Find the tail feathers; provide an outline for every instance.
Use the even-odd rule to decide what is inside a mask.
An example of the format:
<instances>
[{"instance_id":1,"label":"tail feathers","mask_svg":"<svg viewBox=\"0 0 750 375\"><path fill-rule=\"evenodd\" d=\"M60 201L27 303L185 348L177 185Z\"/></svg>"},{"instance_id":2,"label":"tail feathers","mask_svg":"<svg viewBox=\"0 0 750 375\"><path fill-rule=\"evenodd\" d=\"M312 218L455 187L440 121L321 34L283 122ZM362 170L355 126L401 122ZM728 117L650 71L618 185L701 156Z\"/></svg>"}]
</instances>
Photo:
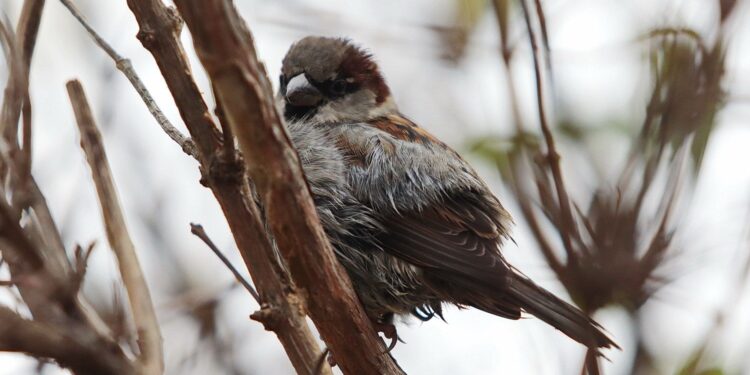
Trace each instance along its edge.
<instances>
[{"instance_id":1,"label":"tail feathers","mask_svg":"<svg viewBox=\"0 0 750 375\"><path fill-rule=\"evenodd\" d=\"M533 315L554 327L573 339L592 349L613 347L619 348L602 330L600 325L587 316L577 308L562 300L540 287L524 276L515 273L509 280L508 287L509 299L514 302L525 311Z\"/></svg>"}]
</instances>

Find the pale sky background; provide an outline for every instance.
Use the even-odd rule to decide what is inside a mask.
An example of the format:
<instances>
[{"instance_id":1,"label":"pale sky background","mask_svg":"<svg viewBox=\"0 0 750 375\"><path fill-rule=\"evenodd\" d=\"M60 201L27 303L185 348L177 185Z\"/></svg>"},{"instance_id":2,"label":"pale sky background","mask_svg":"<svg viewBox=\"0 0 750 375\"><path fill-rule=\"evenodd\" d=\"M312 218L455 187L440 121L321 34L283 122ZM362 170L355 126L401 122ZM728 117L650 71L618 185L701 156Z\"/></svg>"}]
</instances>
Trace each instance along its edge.
<instances>
[{"instance_id":1,"label":"pale sky background","mask_svg":"<svg viewBox=\"0 0 750 375\"><path fill-rule=\"evenodd\" d=\"M194 321L175 315L170 276L182 273L196 296L223 293L233 280L229 272L189 231L188 222L199 222L237 265L242 265L224 220L210 192L198 184L198 166L162 133L133 89L57 0L48 0L31 71L31 93L34 106L34 172L70 248L76 243L99 242L90 264L85 292L93 298L111 299L114 266L107 247L88 167L78 146L78 135L63 83L72 78L81 79L101 128L129 225L159 309L169 364L194 350L198 340ZM493 13L488 11L472 38L466 56L457 66L438 59L439 42L429 26L451 24L454 0L396 1L286 1L236 0L254 35L260 57L265 63L275 85L282 57L291 42L310 34L350 37L374 53L403 113L465 154L468 139L489 133L508 134L511 130L504 76L497 51L498 39ZM677 259L683 266L678 278L644 307L646 340L664 373L673 373L704 337L716 311L731 303L731 315L708 355L731 370L750 369L750 299L746 291L738 300L733 292L748 249L748 218L750 214L750 42L750 7L743 1L730 23L727 82L729 97L707 151L703 172L688 210L683 210L675 244L686 251ZM717 13L714 1L616 0L550 0L545 3L560 108L591 126L613 119L641 120L644 109L642 99L649 88L644 45L634 41L650 27L657 25L686 25L701 31L710 30ZM424 323L411 319L398 327L403 341L392 353L409 374L579 374L583 348L538 320L509 321L473 310L450 309L446 313L447 324L437 320ZM75 0L97 31L121 54L129 58L171 121L185 129L153 60L136 39L137 26L124 1ZM235 357L255 374L289 374L293 372L275 336L247 318L258 306L243 290L229 291L220 308L222 331L239 345ZM566 294L539 254L514 205L506 198L510 212L519 218L513 235L518 245L509 245L504 251L512 263L558 295ZM634 342L627 328L629 316L613 307L595 316L624 349L607 353L606 374L629 374ZM520 44L514 68L525 120L537 130L531 60L522 28L514 29L511 37ZM604 136L598 146L598 164L616 172L626 151L622 143ZM0 375L32 374L35 362L13 354L0 354ZM492 166L473 158L473 162L501 199L508 196ZM168 367L168 374L208 374L214 370L211 360L197 360L182 368ZM563 166L571 185L588 181L563 151ZM203 72L193 54L186 30L183 35L201 86L210 95ZM0 7L15 24L21 0L3 0ZM163 257L166 246L178 257ZM6 291L0 291L0 302L9 302ZM4 85L7 74L2 64L0 82ZM67 373L55 370L45 374Z\"/></svg>"}]
</instances>

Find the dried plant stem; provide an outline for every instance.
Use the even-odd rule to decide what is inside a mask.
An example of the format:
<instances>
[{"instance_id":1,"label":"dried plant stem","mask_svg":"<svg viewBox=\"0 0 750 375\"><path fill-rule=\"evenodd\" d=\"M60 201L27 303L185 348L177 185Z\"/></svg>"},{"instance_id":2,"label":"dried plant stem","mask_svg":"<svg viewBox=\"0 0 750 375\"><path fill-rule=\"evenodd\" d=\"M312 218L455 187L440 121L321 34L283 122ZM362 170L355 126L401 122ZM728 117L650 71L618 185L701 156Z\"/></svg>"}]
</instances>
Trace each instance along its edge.
<instances>
[{"instance_id":1,"label":"dried plant stem","mask_svg":"<svg viewBox=\"0 0 750 375\"><path fill-rule=\"evenodd\" d=\"M510 155L510 185L517 196L517 200L521 209L522 214L526 220L533 235L539 245L541 251L551 269L558 275L564 275L565 267L555 254L552 245L546 236L538 219L534 212L531 198L529 197L521 183L521 174L519 170L520 161L518 155Z\"/></svg>"},{"instance_id":2,"label":"dried plant stem","mask_svg":"<svg viewBox=\"0 0 750 375\"><path fill-rule=\"evenodd\" d=\"M572 260L575 255L572 244L571 236L576 234L575 223L571 208L570 199L565 186L560 165L560 157L557 151L553 135L548 123L544 102L545 89L544 90L539 48L537 38L531 18L530 11L526 0L521 0L521 2L533 57L536 88L537 108L539 116L541 130L547 146L546 159L553 178L560 210L560 220L562 227L561 235L564 247L568 256Z\"/></svg>"},{"instance_id":3,"label":"dried plant stem","mask_svg":"<svg viewBox=\"0 0 750 375\"><path fill-rule=\"evenodd\" d=\"M10 173L2 173L8 180L9 190L14 192L11 204L18 215L29 203L29 198L26 192L26 186L30 178L31 156L31 107L28 92L29 72L29 65L25 62L30 61L36 39L39 23L33 16L40 16L43 5L35 1L26 1L22 9L18 26L15 35L8 25L3 24L0 30L0 40L5 48L9 75L3 94L2 112L0 116L0 128L5 145L2 149L2 156L7 162L5 166ZM23 139L21 146L18 142L19 134L18 123L23 113Z\"/></svg>"},{"instance_id":4,"label":"dried plant stem","mask_svg":"<svg viewBox=\"0 0 750 375\"><path fill-rule=\"evenodd\" d=\"M554 253L552 246L546 237L536 216L530 198L521 184L521 178L519 170L520 158L512 153L509 157L509 183L515 193L523 215L527 222L547 262L556 274L562 274L565 268ZM511 112L517 136L523 136L524 130L524 125L521 117L516 85L511 66L513 51L508 42L507 30L509 29L508 7L507 0L494 0L493 4L500 32L501 54L507 85L507 90L510 102Z\"/></svg>"},{"instance_id":5,"label":"dried plant stem","mask_svg":"<svg viewBox=\"0 0 750 375\"><path fill-rule=\"evenodd\" d=\"M136 328L141 353L138 362L142 374L151 375L162 374L164 369L161 334L149 291L132 242L129 235L103 145L102 140L84 93L80 82L74 80L67 83L67 88L75 114L81 137L81 144L90 167L100 203L108 241L116 256L120 273L126 289Z\"/></svg>"},{"instance_id":6,"label":"dried plant stem","mask_svg":"<svg viewBox=\"0 0 750 375\"><path fill-rule=\"evenodd\" d=\"M7 42L7 47L11 50L8 56L8 65L13 73L9 78L5 89L2 114L3 135L11 147L18 146L16 141L18 120L21 114L23 105L28 89L28 71L35 44L44 3L44 0L29 0L24 3L19 20L15 35L9 30L3 30L3 37Z\"/></svg>"},{"instance_id":7,"label":"dried plant stem","mask_svg":"<svg viewBox=\"0 0 750 375\"><path fill-rule=\"evenodd\" d=\"M72 2L68 0L60 0L61 2L86 30L98 46L106 52L115 63L116 67L124 74L138 93L152 115L163 130L173 141L179 145L186 154L198 159L194 144L189 138L185 136L168 120L159 107L132 66L130 60L121 56L90 26L80 13Z\"/></svg>"},{"instance_id":8,"label":"dried plant stem","mask_svg":"<svg viewBox=\"0 0 750 375\"><path fill-rule=\"evenodd\" d=\"M23 115L23 135L21 148L22 152L21 157L20 168L20 186L27 186L31 175L31 104L28 87L29 71L32 56L38 33L41 17L45 2L44 0L27 0L22 8L16 32L20 53L22 68L25 75L24 79L23 102L19 107L17 102L16 107L11 109L7 119L11 122L5 124L15 130L19 117L19 113Z\"/></svg>"},{"instance_id":9,"label":"dried plant stem","mask_svg":"<svg viewBox=\"0 0 750 375\"><path fill-rule=\"evenodd\" d=\"M232 264L224 254L220 251L207 234L202 226L203 225L191 223L191 233L203 241L222 262L232 273L236 279L253 297L260 306L261 302L260 297L254 288L241 274Z\"/></svg>"}]
</instances>

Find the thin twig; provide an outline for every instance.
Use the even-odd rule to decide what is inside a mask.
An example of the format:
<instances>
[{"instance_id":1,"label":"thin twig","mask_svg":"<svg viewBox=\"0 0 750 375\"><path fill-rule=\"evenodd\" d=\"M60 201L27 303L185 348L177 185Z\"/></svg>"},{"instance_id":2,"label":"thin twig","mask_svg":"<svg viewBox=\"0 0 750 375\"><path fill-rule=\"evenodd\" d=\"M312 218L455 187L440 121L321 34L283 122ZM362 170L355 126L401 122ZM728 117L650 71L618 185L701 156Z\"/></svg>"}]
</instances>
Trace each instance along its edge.
<instances>
[{"instance_id":1,"label":"thin twig","mask_svg":"<svg viewBox=\"0 0 750 375\"><path fill-rule=\"evenodd\" d=\"M81 135L81 144L91 169L101 208L109 244L116 256L120 273L127 292L138 336L140 351L139 363L143 374L152 375L159 375L163 373L164 365L161 334L149 291L142 272L134 246L129 236L123 213L120 206L111 172L101 138L80 82L73 80L66 84Z\"/></svg>"},{"instance_id":2,"label":"thin twig","mask_svg":"<svg viewBox=\"0 0 750 375\"><path fill-rule=\"evenodd\" d=\"M121 56L93 29L83 17L72 2L68 0L60 0L61 2L86 30L100 48L104 50L115 63L116 67L124 74L138 93L152 115L167 135L182 148L183 151L197 160L198 156L192 140L184 135L169 121L153 98L132 66L130 59Z\"/></svg>"},{"instance_id":3,"label":"thin twig","mask_svg":"<svg viewBox=\"0 0 750 375\"><path fill-rule=\"evenodd\" d=\"M539 22L541 34L545 52L545 64L551 77L552 68L551 59L551 51L550 47L546 17L540 0L534 0L535 8Z\"/></svg>"},{"instance_id":4,"label":"thin twig","mask_svg":"<svg viewBox=\"0 0 750 375\"><path fill-rule=\"evenodd\" d=\"M220 251L207 234L201 224L190 223L191 233L203 241L213 252L232 273L236 279L253 297L260 306L261 303L260 296L254 288L232 264L224 254Z\"/></svg>"},{"instance_id":5,"label":"thin twig","mask_svg":"<svg viewBox=\"0 0 750 375\"><path fill-rule=\"evenodd\" d=\"M563 275L565 270L564 266L555 254L552 246L544 233L536 215L533 210L531 199L526 193L526 190L521 186L520 179L520 172L517 170L521 159L511 154L510 159L510 184L517 197L522 214L526 220L532 233L538 244L542 253L551 269L558 275Z\"/></svg>"},{"instance_id":6,"label":"thin twig","mask_svg":"<svg viewBox=\"0 0 750 375\"><path fill-rule=\"evenodd\" d=\"M527 27L533 57L536 86L537 107L538 111L541 129L547 146L546 158L555 184L560 211L562 228L561 235L564 247L569 258L568 263L574 260L576 256L572 246L571 235L575 234L576 230L569 199L565 186L560 166L560 157L557 151L556 146L552 132L548 124L544 102L544 93L543 80L539 58L539 51L536 34L531 19L531 17L526 0L521 0L521 3Z\"/></svg>"}]
</instances>

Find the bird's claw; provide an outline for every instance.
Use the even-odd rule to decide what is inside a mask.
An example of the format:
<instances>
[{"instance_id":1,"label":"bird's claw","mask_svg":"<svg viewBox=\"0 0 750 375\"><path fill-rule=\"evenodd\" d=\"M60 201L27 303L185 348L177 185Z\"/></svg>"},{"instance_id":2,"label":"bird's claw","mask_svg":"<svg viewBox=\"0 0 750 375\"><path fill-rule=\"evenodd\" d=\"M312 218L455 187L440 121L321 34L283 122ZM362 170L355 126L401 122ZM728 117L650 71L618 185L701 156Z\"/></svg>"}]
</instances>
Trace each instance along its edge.
<instances>
[{"instance_id":1,"label":"bird's claw","mask_svg":"<svg viewBox=\"0 0 750 375\"><path fill-rule=\"evenodd\" d=\"M395 325L391 323L376 323L375 326L377 332L383 333L384 337L391 340L390 344L388 345L387 349L384 354L390 353L395 347L398 342L404 342L398 335Z\"/></svg>"},{"instance_id":2,"label":"bird's claw","mask_svg":"<svg viewBox=\"0 0 750 375\"><path fill-rule=\"evenodd\" d=\"M391 352L395 347L398 342L406 343L397 335L397 330L394 324L390 323L374 322L374 325L377 333L383 333L384 337L391 340L388 345L387 350L382 354L387 354ZM329 349L325 349L327 350L322 354L325 356L328 363L331 367L335 367L337 363L333 354Z\"/></svg>"}]
</instances>

